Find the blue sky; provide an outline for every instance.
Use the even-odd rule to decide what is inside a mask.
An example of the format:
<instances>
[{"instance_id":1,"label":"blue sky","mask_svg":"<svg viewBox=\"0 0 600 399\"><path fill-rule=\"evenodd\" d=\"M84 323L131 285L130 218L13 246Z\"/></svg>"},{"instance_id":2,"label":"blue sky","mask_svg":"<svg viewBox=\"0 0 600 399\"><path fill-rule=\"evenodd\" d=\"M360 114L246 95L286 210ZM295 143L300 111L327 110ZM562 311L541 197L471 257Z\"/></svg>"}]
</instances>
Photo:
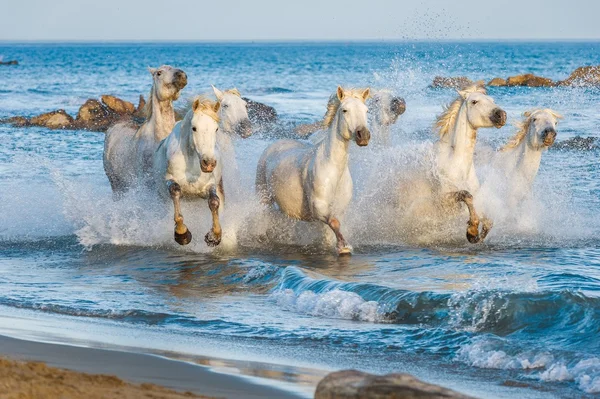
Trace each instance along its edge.
<instances>
[{"instance_id":1,"label":"blue sky","mask_svg":"<svg viewBox=\"0 0 600 399\"><path fill-rule=\"evenodd\" d=\"M311 0L197 0L193 1L151 0L9 0L3 4L0 16L0 40L173 40L321 40L486 39L600 39L600 0L453 0L347 0L343 1Z\"/></svg>"}]
</instances>

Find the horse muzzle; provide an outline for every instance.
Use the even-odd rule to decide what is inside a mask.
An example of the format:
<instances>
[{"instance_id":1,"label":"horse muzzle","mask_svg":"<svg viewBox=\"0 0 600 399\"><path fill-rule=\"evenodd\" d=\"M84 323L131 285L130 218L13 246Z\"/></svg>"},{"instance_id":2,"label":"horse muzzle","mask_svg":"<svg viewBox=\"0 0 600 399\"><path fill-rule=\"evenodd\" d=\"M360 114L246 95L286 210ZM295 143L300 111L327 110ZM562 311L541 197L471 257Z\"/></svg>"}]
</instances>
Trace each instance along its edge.
<instances>
[{"instance_id":1,"label":"horse muzzle","mask_svg":"<svg viewBox=\"0 0 600 399\"><path fill-rule=\"evenodd\" d=\"M500 128L505 125L507 119L507 115L505 111L499 108L496 108L491 112L490 116L490 120L494 126L494 127L499 128Z\"/></svg>"},{"instance_id":2,"label":"horse muzzle","mask_svg":"<svg viewBox=\"0 0 600 399\"><path fill-rule=\"evenodd\" d=\"M179 69L177 69L174 73L173 85L179 90L183 89L187 84L187 76L185 72Z\"/></svg>"},{"instance_id":3,"label":"horse muzzle","mask_svg":"<svg viewBox=\"0 0 600 399\"><path fill-rule=\"evenodd\" d=\"M200 163L200 165L202 172L207 173L212 173L216 167L217 163L217 159L211 159L203 158Z\"/></svg>"},{"instance_id":4,"label":"horse muzzle","mask_svg":"<svg viewBox=\"0 0 600 399\"><path fill-rule=\"evenodd\" d=\"M236 134L243 138L247 138L251 136L252 134L252 129L250 121L248 119L241 121L236 127L235 132Z\"/></svg>"},{"instance_id":5,"label":"horse muzzle","mask_svg":"<svg viewBox=\"0 0 600 399\"><path fill-rule=\"evenodd\" d=\"M546 128L542 133L542 138L544 146L549 147L553 145L555 141L557 134L557 132L552 128Z\"/></svg>"},{"instance_id":6,"label":"horse muzzle","mask_svg":"<svg viewBox=\"0 0 600 399\"><path fill-rule=\"evenodd\" d=\"M391 112L395 117L396 118L404 113L406 109L406 104L404 99L399 97L394 97L391 102L390 105L390 110Z\"/></svg>"},{"instance_id":7,"label":"horse muzzle","mask_svg":"<svg viewBox=\"0 0 600 399\"><path fill-rule=\"evenodd\" d=\"M365 127L361 127L356 130L355 135L355 140L358 146L367 146L369 142L371 135L369 129Z\"/></svg>"}]
</instances>

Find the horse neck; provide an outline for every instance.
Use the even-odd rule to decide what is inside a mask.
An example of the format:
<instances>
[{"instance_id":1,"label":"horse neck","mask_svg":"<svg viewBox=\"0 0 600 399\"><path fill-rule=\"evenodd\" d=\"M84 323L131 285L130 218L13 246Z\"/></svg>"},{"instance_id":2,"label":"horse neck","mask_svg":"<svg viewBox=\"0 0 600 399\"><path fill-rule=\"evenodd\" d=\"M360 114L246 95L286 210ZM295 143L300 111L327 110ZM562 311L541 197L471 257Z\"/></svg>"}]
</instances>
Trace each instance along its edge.
<instances>
[{"instance_id":1,"label":"horse neck","mask_svg":"<svg viewBox=\"0 0 600 399\"><path fill-rule=\"evenodd\" d=\"M455 120L454 127L442 137L438 143L438 152L444 160L452 163L452 168L457 168L458 165L462 165L461 172L467 175L473 166L473 158L477 134L477 129L470 124L467 118L466 105L463 103Z\"/></svg>"},{"instance_id":2,"label":"horse neck","mask_svg":"<svg viewBox=\"0 0 600 399\"><path fill-rule=\"evenodd\" d=\"M191 126L191 118L185 117L180 124L178 133L180 138L179 143L180 141L181 150L186 160L193 159L191 158L197 157L197 153L195 149L194 144Z\"/></svg>"},{"instance_id":3,"label":"horse neck","mask_svg":"<svg viewBox=\"0 0 600 399\"><path fill-rule=\"evenodd\" d=\"M323 140L320 144L317 153L323 156L326 163L334 165L341 171L347 167L348 161L348 153L349 141L342 138L340 134L342 128L337 116L336 116L329 129L328 137Z\"/></svg>"},{"instance_id":4,"label":"horse neck","mask_svg":"<svg viewBox=\"0 0 600 399\"><path fill-rule=\"evenodd\" d=\"M510 165L513 172L517 171L523 177L530 182L533 181L538 172L541 161L542 151L541 149L535 149L530 146L528 142L528 136L526 136L520 144L506 153L510 158Z\"/></svg>"},{"instance_id":5,"label":"horse neck","mask_svg":"<svg viewBox=\"0 0 600 399\"><path fill-rule=\"evenodd\" d=\"M175 116L172 99L160 101L157 96L155 88L153 85L151 99L151 115L147 123L149 125L153 127L154 139L158 142L162 140L168 136L172 130L175 124Z\"/></svg>"}]
</instances>

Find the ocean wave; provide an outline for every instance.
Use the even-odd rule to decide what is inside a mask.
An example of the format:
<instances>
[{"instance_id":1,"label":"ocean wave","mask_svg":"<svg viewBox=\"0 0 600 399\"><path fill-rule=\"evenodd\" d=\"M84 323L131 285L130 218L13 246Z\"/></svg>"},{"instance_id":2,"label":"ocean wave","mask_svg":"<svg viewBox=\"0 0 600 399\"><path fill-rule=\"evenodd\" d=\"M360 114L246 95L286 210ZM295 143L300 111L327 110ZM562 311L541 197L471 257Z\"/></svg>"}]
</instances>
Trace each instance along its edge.
<instances>
[{"instance_id":1,"label":"ocean wave","mask_svg":"<svg viewBox=\"0 0 600 399\"><path fill-rule=\"evenodd\" d=\"M570 290L552 291L518 291L505 287L500 282L500 288L496 288L488 282L488 286L455 293L419 292L395 289L379 285L310 278L296 267L288 267L283 274L281 282L272 295L277 303L289 310L321 317L335 317L374 322L380 322L408 325L421 325L471 333L490 333L500 336L518 334L522 339L541 340L550 343L557 341L564 348L584 348L600 352L600 342L596 339L600 331L600 298L589 297L580 292ZM573 337L573 328L585 333Z\"/></svg>"},{"instance_id":2,"label":"ocean wave","mask_svg":"<svg viewBox=\"0 0 600 399\"><path fill-rule=\"evenodd\" d=\"M475 339L475 341L460 348L456 355L457 360L478 368L494 369L536 371L527 373L524 377L537 379L544 382L575 382L579 389L587 393L600 393L600 358L591 356L581 360L581 355L561 352L554 354L547 351L536 352L532 351L517 351L511 354L506 344L493 339Z\"/></svg>"}]
</instances>

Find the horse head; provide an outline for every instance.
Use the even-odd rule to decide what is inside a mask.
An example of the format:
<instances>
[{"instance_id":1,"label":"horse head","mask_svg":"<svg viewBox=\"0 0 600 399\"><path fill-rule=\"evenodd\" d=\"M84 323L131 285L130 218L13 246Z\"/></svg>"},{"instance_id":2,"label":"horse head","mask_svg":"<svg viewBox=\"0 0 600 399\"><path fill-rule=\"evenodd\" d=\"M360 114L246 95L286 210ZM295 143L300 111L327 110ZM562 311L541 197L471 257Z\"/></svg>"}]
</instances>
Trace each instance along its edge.
<instances>
[{"instance_id":1,"label":"horse head","mask_svg":"<svg viewBox=\"0 0 600 399\"><path fill-rule=\"evenodd\" d=\"M221 127L224 133L229 134L236 134L243 138L249 137L252 133L251 124L248 115L246 102L242 99L238 89L233 89L222 91L213 86L212 87L215 95L221 105L219 115L221 122Z\"/></svg>"},{"instance_id":2,"label":"horse head","mask_svg":"<svg viewBox=\"0 0 600 399\"><path fill-rule=\"evenodd\" d=\"M370 89L358 90L348 90L338 86L336 97L338 102L336 115L338 122L338 132L346 141L353 140L360 146L364 146L368 145L371 136L370 131L367 126L367 107L365 103L370 94Z\"/></svg>"},{"instance_id":3,"label":"horse head","mask_svg":"<svg viewBox=\"0 0 600 399\"><path fill-rule=\"evenodd\" d=\"M183 70L164 65L158 68L152 68L148 67L149 72L152 74L153 80L153 86L154 94L159 101L176 100L179 98L179 93L187 84L187 76Z\"/></svg>"},{"instance_id":4,"label":"horse head","mask_svg":"<svg viewBox=\"0 0 600 399\"><path fill-rule=\"evenodd\" d=\"M499 128L505 125L507 116L505 111L498 107L492 98L486 94L484 89L476 88L462 90L458 92L463 99L466 106L467 114L467 118L472 127L476 129L479 128L494 127Z\"/></svg>"},{"instance_id":5,"label":"horse head","mask_svg":"<svg viewBox=\"0 0 600 399\"><path fill-rule=\"evenodd\" d=\"M536 149L546 149L553 145L557 134L556 128L558 121L562 116L556 112L550 109L539 109L530 112L526 112L522 115L526 118L524 124L527 128L527 142L530 147Z\"/></svg>"},{"instance_id":6,"label":"horse head","mask_svg":"<svg viewBox=\"0 0 600 399\"><path fill-rule=\"evenodd\" d=\"M403 98L395 96L388 90L380 90L372 93L370 103L370 111L373 113L375 122L381 126L389 126L395 124L399 116L405 112L406 108L406 104Z\"/></svg>"},{"instance_id":7,"label":"horse head","mask_svg":"<svg viewBox=\"0 0 600 399\"><path fill-rule=\"evenodd\" d=\"M212 173L217 164L216 145L216 137L219 126L218 124L219 120L218 114L221 104L201 97L198 97L193 100L192 109L193 115L187 128L191 129L191 145L200 160L200 167L203 173Z\"/></svg>"}]
</instances>

